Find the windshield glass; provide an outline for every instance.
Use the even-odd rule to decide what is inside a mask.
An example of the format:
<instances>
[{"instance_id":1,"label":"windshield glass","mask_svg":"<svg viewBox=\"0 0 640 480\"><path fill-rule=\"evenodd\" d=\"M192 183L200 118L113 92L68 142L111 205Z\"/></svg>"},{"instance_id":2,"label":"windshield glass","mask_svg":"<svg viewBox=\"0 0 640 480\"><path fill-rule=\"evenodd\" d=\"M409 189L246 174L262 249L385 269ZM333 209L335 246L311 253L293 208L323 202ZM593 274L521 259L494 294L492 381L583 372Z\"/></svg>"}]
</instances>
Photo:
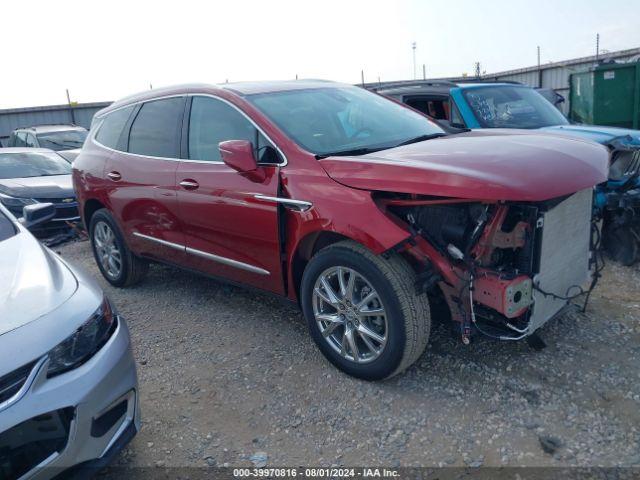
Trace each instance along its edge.
<instances>
[{"instance_id":1,"label":"windshield glass","mask_svg":"<svg viewBox=\"0 0 640 480\"><path fill-rule=\"evenodd\" d=\"M70 149L81 148L87 136L87 131L83 130L66 130L62 131L43 133L37 135L38 141L41 148L45 148L57 151Z\"/></svg>"},{"instance_id":2,"label":"windshield glass","mask_svg":"<svg viewBox=\"0 0 640 480\"><path fill-rule=\"evenodd\" d=\"M516 128L529 129L568 124L567 120L560 111L536 91L528 87L512 86L490 86L477 88L463 89L463 93L475 116L482 127L487 128Z\"/></svg>"},{"instance_id":3,"label":"windshield glass","mask_svg":"<svg viewBox=\"0 0 640 480\"><path fill-rule=\"evenodd\" d=\"M24 153L0 153L0 178L5 179L60 175L64 175L71 174L71 166L68 162L58 155L53 153Z\"/></svg>"},{"instance_id":4,"label":"windshield glass","mask_svg":"<svg viewBox=\"0 0 640 480\"><path fill-rule=\"evenodd\" d=\"M334 153L362 149L361 154L371 150L380 150L393 147L417 137L445 133L441 128L416 112L358 87L332 87L278 92L250 95L248 99L298 144L306 150L319 156Z\"/></svg>"}]
</instances>

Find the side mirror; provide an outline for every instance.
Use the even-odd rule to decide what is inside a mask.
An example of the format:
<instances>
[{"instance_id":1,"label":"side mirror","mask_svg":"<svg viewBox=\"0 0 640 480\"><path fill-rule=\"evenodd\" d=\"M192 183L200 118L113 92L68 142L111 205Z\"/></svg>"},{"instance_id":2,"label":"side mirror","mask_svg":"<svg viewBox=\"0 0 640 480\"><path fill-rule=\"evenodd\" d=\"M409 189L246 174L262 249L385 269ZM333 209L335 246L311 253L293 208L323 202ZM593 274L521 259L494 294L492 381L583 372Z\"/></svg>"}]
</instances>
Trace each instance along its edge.
<instances>
[{"instance_id":1,"label":"side mirror","mask_svg":"<svg viewBox=\"0 0 640 480\"><path fill-rule=\"evenodd\" d=\"M253 146L251 142L246 140L227 140L219 143L219 150L224 163L241 174L256 182L262 182L265 178L265 174L263 169L259 167L256 160Z\"/></svg>"},{"instance_id":2,"label":"side mirror","mask_svg":"<svg viewBox=\"0 0 640 480\"><path fill-rule=\"evenodd\" d=\"M51 220L55 216L56 212L55 206L51 203L38 203L25 206L23 209L23 217L19 219L21 224L28 229Z\"/></svg>"}]
</instances>

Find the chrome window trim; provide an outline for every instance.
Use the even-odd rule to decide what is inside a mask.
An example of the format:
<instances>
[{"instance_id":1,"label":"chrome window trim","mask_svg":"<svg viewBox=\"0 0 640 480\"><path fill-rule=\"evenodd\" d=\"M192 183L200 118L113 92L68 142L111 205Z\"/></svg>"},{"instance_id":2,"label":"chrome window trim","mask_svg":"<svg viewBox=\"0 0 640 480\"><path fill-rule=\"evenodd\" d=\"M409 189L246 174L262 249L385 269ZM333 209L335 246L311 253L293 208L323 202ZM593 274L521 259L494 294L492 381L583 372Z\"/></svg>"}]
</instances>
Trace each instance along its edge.
<instances>
[{"instance_id":1,"label":"chrome window trim","mask_svg":"<svg viewBox=\"0 0 640 480\"><path fill-rule=\"evenodd\" d=\"M30 372L21 388L11 397L0 404L0 412L6 409L20 400L26 393L28 391L43 365L49 357L45 355L36 363Z\"/></svg>"},{"instance_id":2,"label":"chrome window trim","mask_svg":"<svg viewBox=\"0 0 640 480\"><path fill-rule=\"evenodd\" d=\"M156 242L165 246L210 260L229 266L262 275L270 275L269 271L259 267L225 257L213 254L175 243L160 239L137 232L133 232L133 235L151 241Z\"/></svg>"},{"instance_id":3,"label":"chrome window trim","mask_svg":"<svg viewBox=\"0 0 640 480\"><path fill-rule=\"evenodd\" d=\"M184 94L176 94L151 98L152 99L141 100L121 106L99 117L95 117L100 123L90 137L91 141L101 147L110 151L139 157L175 161L182 161L192 163L217 164L224 164L224 161L214 161L191 159L183 159L179 158L144 155L118 150L104 145L97 141L95 137L102 126L106 117L115 112L122 109L153 101L179 97L209 97L222 102L232 107L248 120L256 129L260 133L271 143L279 154L283 159L283 163L258 163L262 166L272 166L285 167L288 163L288 159L282 150L247 114L236 105L221 97L216 95L205 93L186 93Z\"/></svg>"},{"instance_id":4,"label":"chrome window trim","mask_svg":"<svg viewBox=\"0 0 640 480\"><path fill-rule=\"evenodd\" d=\"M257 194L253 197L259 200L269 201L282 204L292 209L300 212L304 212L310 209L313 205L313 203L308 201L298 200L280 197L275 197Z\"/></svg>"}]
</instances>

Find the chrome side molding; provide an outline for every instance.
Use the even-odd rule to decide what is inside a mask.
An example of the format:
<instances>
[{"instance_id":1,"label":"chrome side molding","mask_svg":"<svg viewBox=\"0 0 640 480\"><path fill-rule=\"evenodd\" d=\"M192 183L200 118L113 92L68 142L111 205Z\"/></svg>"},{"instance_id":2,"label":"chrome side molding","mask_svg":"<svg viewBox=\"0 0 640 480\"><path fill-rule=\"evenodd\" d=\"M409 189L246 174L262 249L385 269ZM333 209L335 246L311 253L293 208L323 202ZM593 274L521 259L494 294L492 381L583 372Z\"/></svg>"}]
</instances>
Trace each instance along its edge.
<instances>
[{"instance_id":1,"label":"chrome side molding","mask_svg":"<svg viewBox=\"0 0 640 480\"><path fill-rule=\"evenodd\" d=\"M133 232L133 235L147 240L152 241L171 248L181 251L186 252L186 246L178 244L164 240L160 239L137 232Z\"/></svg>"},{"instance_id":2,"label":"chrome side molding","mask_svg":"<svg viewBox=\"0 0 640 480\"><path fill-rule=\"evenodd\" d=\"M262 275L270 275L270 272L264 269L255 266L231 259L195 249L186 246L186 252L212 261L233 267L254 273Z\"/></svg>"},{"instance_id":3,"label":"chrome side molding","mask_svg":"<svg viewBox=\"0 0 640 480\"><path fill-rule=\"evenodd\" d=\"M254 197L259 200L268 201L282 204L286 208L296 211L300 212L304 212L310 209L314 205L310 202L279 197L273 197L259 194L255 194Z\"/></svg>"},{"instance_id":4,"label":"chrome side molding","mask_svg":"<svg viewBox=\"0 0 640 480\"><path fill-rule=\"evenodd\" d=\"M222 264L240 269L261 275L270 275L269 271L253 265L199 250L189 247L164 240L136 232L132 232L134 236L158 243L165 246L193 255Z\"/></svg>"}]
</instances>

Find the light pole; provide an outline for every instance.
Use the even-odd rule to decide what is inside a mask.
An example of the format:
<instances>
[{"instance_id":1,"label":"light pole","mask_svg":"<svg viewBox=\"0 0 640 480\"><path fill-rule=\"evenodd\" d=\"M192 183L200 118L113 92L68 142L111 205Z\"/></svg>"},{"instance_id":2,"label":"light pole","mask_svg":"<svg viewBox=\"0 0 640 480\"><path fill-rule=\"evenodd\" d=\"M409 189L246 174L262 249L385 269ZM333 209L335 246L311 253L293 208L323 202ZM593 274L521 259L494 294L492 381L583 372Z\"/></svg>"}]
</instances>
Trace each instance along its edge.
<instances>
[{"instance_id":1,"label":"light pole","mask_svg":"<svg viewBox=\"0 0 640 480\"><path fill-rule=\"evenodd\" d=\"M416 49L417 45L415 41L413 42L412 43L413 63L413 73L414 81L417 77L416 76Z\"/></svg>"}]
</instances>

